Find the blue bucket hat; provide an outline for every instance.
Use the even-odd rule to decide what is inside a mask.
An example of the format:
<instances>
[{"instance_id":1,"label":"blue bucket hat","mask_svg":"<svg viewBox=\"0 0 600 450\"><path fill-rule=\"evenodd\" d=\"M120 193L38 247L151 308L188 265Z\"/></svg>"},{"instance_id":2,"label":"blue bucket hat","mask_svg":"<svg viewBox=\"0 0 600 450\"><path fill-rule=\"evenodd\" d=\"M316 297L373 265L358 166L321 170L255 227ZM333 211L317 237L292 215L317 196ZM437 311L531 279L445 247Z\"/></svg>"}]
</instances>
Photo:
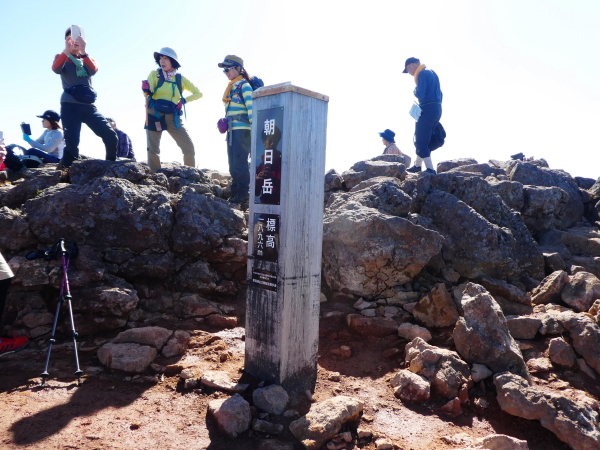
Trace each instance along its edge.
<instances>
[{"instance_id":1,"label":"blue bucket hat","mask_svg":"<svg viewBox=\"0 0 600 450\"><path fill-rule=\"evenodd\" d=\"M391 143L395 143L394 136L395 138L395 133L389 129L387 129L384 131L379 133L380 137L390 142Z\"/></svg>"}]
</instances>

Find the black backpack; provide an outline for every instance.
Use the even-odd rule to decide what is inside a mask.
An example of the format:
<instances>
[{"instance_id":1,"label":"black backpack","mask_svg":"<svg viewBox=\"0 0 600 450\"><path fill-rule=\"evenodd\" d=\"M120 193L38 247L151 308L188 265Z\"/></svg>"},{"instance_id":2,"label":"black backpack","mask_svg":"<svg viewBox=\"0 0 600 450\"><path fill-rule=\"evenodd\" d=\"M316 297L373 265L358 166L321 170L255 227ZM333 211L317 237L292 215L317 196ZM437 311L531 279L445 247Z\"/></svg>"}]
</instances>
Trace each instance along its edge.
<instances>
[{"instance_id":1,"label":"black backpack","mask_svg":"<svg viewBox=\"0 0 600 450\"><path fill-rule=\"evenodd\" d=\"M442 125L439 121L436 126L433 130L429 144L429 150L433 151L439 148L444 145L446 134L445 130Z\"/></svg>"}]
</instances>

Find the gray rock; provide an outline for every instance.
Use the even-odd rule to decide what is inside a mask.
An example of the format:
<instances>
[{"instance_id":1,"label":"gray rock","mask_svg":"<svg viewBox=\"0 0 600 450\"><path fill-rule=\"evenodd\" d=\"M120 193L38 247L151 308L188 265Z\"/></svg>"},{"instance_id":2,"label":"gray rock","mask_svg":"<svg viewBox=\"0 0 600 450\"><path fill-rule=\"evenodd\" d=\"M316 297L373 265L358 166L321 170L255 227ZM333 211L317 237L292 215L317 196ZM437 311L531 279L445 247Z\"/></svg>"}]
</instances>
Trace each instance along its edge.
<instances>
[{"instance_id":1,"label":"gray rock","mask_svg":"<svg viewBox=\"0 0 600 450\"><path fill-rule=\"evenodd\" d=\"M557 271L564 270L568 267L563 258L557 251L553 253L543 253L544 257L544 261L546 273L551 273Z\"/></svg>"},{"instance_id":2,"label":"gray rock","mask_svg":"<svg viewBox=\"0 0 600 450\"><path fill-rule=\"evenodd\" d=\"M257 389L253 392L253 402L256 407L270 414L279 415L285 411L289 400L289 396L285 390L279 385L273 385Z\"/></svg>"},{"instance_id":3,"label":"gray rock","mask_svg":"<svg viewBox=\"0 0 600 450\"><path fill-rule=\"evenodd\" d=\"M405 219L380 213L376 210L352 203L348 203L345 208L327 212L324 219L323 252L323 275L326 282L331 289L338 291L344 289L350 293L368 298L377 298L381 292L393 287L404 284L421 271L429 259L441 249L442 237L437 233L415 225Z\"/></svg>"},{"instance_id":4,"label":"gray rock","mask_svg":"<svg viewBox=\"0 0 600 450\"><path fill-rule=\"evenodd\" d=\"M476 383L482 380L487 378L493 374L491 370L488 369L485 365L474 363L471 368L471 376L472 380Z\"/></svg>"},{"instance_id":5,"label":"gray rock","mask_svg":"<svg viewBox=\"0 0 600 450\"><path fill-rule=\"evenodd\" d=\"M244 226L243 212L233 209L226 201L210 195L199 195L192 187L184 187L180 193L180 198L174 208L174 224L172 232L173 248L176 254L193 257L206 254L220 246L226 237L238 235L243 230Z\"/></svg>"},{"instance_id":6,"label":"gray rock","mask_svg":"<svg viewBox=\"0 0 600 450\"><path fill-rule=\"evenodd\" d=\"M498 280L490 277L481 277L478 281L493 297L500 296L509 301L528 306L532 306L531 298L528 294L517 287L502 280Z\"/></svg>"},{"instance_id":7,"label":"gray rock","mask_svg":"<svg viewBox=\"0 0 600 450\"><path fill-rule=\"evenodd\" d=\"M35 198L27 201L22 209L27 215L31 229L42 243L52 245L62 237L67 236L81 245L90 245L100 250L108 246L126 248L136 253L149 249L164 251L168 250L169 237L173 221L173 212L171 206L172 197L160 187L136 185L127 180L115 178L97 178L84 185L58 185L48 188Z\"/></svg>"},{"instance_id":8,"label":"gray rock","mask_svg":"<svg viewBox=\"0 0 600 450\"><path fill-rule=\"evenodd\" d=\"M283 434L284 427L280 424L277 424L266 421L267 420L254 419L252 423L252 429L255 431L268 434L276 435Z\"/></svg>"},{"instance_id":9,"label":"gray rock","mask_svg":"<svg viewBox=\"0 0 600 450\"><path fill-rule=\"evenodd\" d=\"M573 349L586 360L584 361L597 372L600 373L600 327L592 318L585 314L577 314L567 311L560 314L559 319L564 328L569 332L572 341Z\"/></svg>"},{"instance_id":10,"label":"gray rock","mask_svg":"<svg viewBox=\"0 0 600 450\"><path fill-rule=\"evenodd\" d=\"M555 303L560 300L561 291L568 281L570 276L564 271L556 271L546 277L539 286L532 291L532 304L540 304Z\"/></svg>"},{"instance_id":11,"label":"gray rock","mask_svg":"<svg viewBox=\"0 0 600 450\"><path fill-rule=\"evenodd\" d=\"M564 219L564 210L569 197L566 191L556 186L524 186L523 190L524 196L524 206L521 211L525 222L528 228L533 232L539 232L552 229L556 226L561 227L561 219Z\"/></svg>"},{"instance_id":12,"label":"gray rock","mask_svg":"<svg viewBox=\"0 0 600 450\"><path fill-rule=\"evenodd\" d=\"M566 195L563 208L559 212L556 218L557 225L561 228L565 229L570 227L577 222L581 220L583 212L583 204L577 183L570 175L563 171L547 169L542 167L538 167L530 163L519 161L512 161L507 164L506 170L507 174L511 181L517 181L524 185L544 187L557 187L565 191Z\"/></svg>"},{"instance_id":13,"label":"gray rock","mask_svg":"<svg viewBox=\"0 0 600 450\"><path fill-rule=\"evenodd\" d=\"M181 330L176 330L173 334L169 340L166 344L162 349L161 354L167 358L184 354L186 350L191 339L190 334L185 331Z\"/></svg>"},{"instance_id":14,"label":"gray rock","mask_svg":"<svg viewBox=\"0 0 600 450\"><path fill-rule=\"evenodd\" d=\"M510 414L530 420L539 420L542 426L550 430L562 441L566 443L574 450L598 450L600 439L600 430L598 425L600 417L597 411L585 403L579 402L566 397L560 393L555 393L549 390L532 386L523 378L511 373L500 373L493 378L497 391L497 398L502 410Z\"/></svg>"},{"instance_id":15,"label":"gray rock","mask_svg":"<svg viewBox=\"0 0 600 450\"><path fill-rule=\"evenodd\" d=\"M561 292L561 299L570 306L577 312L584 312L589 310L596 299L600 299L600 280L593 274L586 272L578 272L572 276L563 288Z\"/></svg>"},{"instance_id":16,"label":"gray rock","mask_svg":"<svg viewBox=\"0 0 600 450\"><path fill-rule=\"evenodd\" d=\"M432 339L432 335L426 328L406 322L403 322L398 328L398 335L406 340L411 341L418 337L422 339L426 342L428 342Z\"/></svg>"},{"instance_id":17,"label":"gray rock","mask_svg":"<svg viewBox=\"0 0 600 450\"><path fill-rule=\"evenodd\" d=\"M476 160L472 158L458 158L460 159L449 160L438 163L437 168L437 172L440 173L446 172L454 168L468 165L477 164Z\"/></svg>"},{"instance_id":18,"label":"gray rock","mask_svg":"<svg viewBox=\"0 0 600 450\"><path fill-rule=\"evenodd\" d=\"M233 439L250 428L251 418L251 411L249 403L238 394L235 395L227 399L223 399L213 400L209 402L208 411L209 415L215 419L219 432Z\"/></svg>"},{"instance_id":19,"label":"gray rock","mask_svg":"<svg viewBox=\"0 0 600 450\"><path fill-rule=\"evenodd\" d=\"M458 352L467 362L484 364L495 373L510 371L529 380L530 378L522 355L516 343L510 334L504 315L493 298L482 286L472 283L467 283L461 300L464 316L459 319L454 329L453 335L456 348Z\"/></svg>"},{"instance_id":20,"label":"gray rock","mask_svg":"<svg viewBox=\"0 0 600 450\"><path fill-rule=\"evenodd\" d=\"M151 346L155 348L159 351L163 348L168 339L172 336L173 332L161 327L144 327L142 328L135 328L127 330L118 334L112 342L116 344L119 343L138 343L136 344Z\"/></svg>"},{"instance_id":21,"label":"gray rock","mask_svg":"<svg viewBox=\"0 0 600 450\"><path fill-rule=\"evenodd\" d=\"M429 380L422 376L405 369L403 369L396 373L390 381L390 383L394 391L395 396L406 402L427 402L430 397L430 390L431 384Z\"/></svg>"},{"instance_id":22,"label":"gray rock","mask_svg":"<svg viewBox=\"0 0 600 450\"><path fill-rule=\"evenodd\" d=\"M16 211L3 206L0 210L0 227L3 231L0 234L0 248L5 251L16 252L25 249L35 249L37 245L37 239L31 230L24 214L20 211Z\"/></svg>"},{"instance_id":23,"label":"gray rock","mask_svg":"<svg viewBox=\"0 0 600 450\"><path fill-rule=\"evenodd\" d=\"M536 335L542 323L541 319L536 317L522 316L506 316L506 322L511 335L516 339L533 339Z\"/></svg>"},{"instance_id":24,"label":"gray rock","mask_svg":"<svg viewBox=\"0 0 600 450\"><path fill-rule=\"evenodd\" d=\"M130 373L143 373L152 362L157 355L156 348L135 343L107 343L99 349L97 355L100 362L109 369L119 370Z\"/></svg>"},{"instance_id":25,"label":"gray rock","mask_svg":"<svg viewBox=\"0 0 600 450\"><path fill-rule=\"evenodd\" d=\"M313 404L308 414L292 422L289 427L291 431L298 440L300 440L307 450L318 450L328 440L334 437L340 430L343 425L348 422L358 422L363 409L363 403L356 399L345 396L338 396Z\"/></svg>"},{"instance_id":26,"label":"gray rock","mask_svg":"<svg viewBox=\"0 0 600 450\"><path fill-rule=\"evenodd\" d=\"M458 396L462 388L467 385L470 375L469 367L459 356L456 352L436 347L428 344L420 338L416 338L405 347L405 366L412 372L423 376L430 380L434 391L443 397L448 398L453 398Z\"/></svg>"},{"instance_id":27,"label":"gray rock","mask_svg":"<svg viewBox=\"0 0 600 450\"><path fill-rule=\"evenodd\" d=\"M440 328L454 325L459 318L459 314L450 294L446 289L444 283L439 283L434 286L429 293L419 300L412 313L415 318L427 327Z\"/></svg>"},{"instance_id":28,"label":"gray rock","mask_svg":"<svg viewBox=\"0 0 600 450\"><path fill-rule=\"evenodd\" d=\"M406 175L406 168L404 164L398 162L378 161L371 161L367 160L356 163L350 170L343 172L342 176L347 189L351 189L363 181L377 177L394 177L403 180Z\"/></svg>"},{"instance_id":29,"label":"gray rock","mask_svg":"<svg viewBox=\"0 0 600 450\"><path fill-rule=\"evenodd\" d=\"M229 376L226 372L209 370L204 372L201 379L201 383L206 386L216 389L218 389L230 392L241 393L245 391L249 386L248 384L242 384L236 383L231 380Z\"/></svg>"},{"instance_id":30,"label":"gray rock","mask_svg":"<svg viewBox=\"0 0 600 450\"><path fill-rule=\"evenodd\" d=\"M550 340L548 348L550 360L555 364L565 367L574 367L576 360L576 356L574 351L572 347L561 337L557 337Z\"/></svg>"}]
</instances>

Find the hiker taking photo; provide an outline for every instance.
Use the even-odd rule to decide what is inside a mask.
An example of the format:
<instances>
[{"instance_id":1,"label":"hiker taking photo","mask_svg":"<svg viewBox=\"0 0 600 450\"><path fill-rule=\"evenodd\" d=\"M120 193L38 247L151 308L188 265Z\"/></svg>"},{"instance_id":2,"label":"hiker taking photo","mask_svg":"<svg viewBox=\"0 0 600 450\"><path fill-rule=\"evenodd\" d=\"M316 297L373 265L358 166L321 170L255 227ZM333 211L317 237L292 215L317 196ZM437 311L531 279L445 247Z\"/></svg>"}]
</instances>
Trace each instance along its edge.
<instances>
[{"instance_id":1,"label":"hiker taking photo","mask_svg":"<svg viewBox=\"0 0 600 450\"><path fill-rule=\"evenodd\" d=\"M228 121L227 140L227 148L229 171L232 178L232 195L228 200L233 203L247 204L249 200L250 172L248 160L251 146L251 127L253 112L253 101L252 97L253 89L250 83L251 78L244 67L242 58L234 55L227 55L222 62L218 63L218 67L222 68L229 81L222 98L226 112L225 117Z\"/></svg>"},{"instance_id":2,"label":"hiker taking photo","mask_svg":"<svg viewBox=\"0 0 600 450\"><path fill-rule=\"evenodd\" d=\"M62 129L59 123L60 119L60 115L56 112L52 110L47 110L42 115L36 116L42 119L42 125L45 130L38 139L34 140L27 134L23 132L23 139L32 147L24 152L28 155L36 156L45 163L59 163L63 156L63 152L65 145Z\"/></svg>"},{"instance_id":3,"label":"hiker taking photo","mask_svg":"<svg viewBox=\"0 0 600 450\"><path fill-rule=\"evenodd\" d=\"M51 70L60 75L63 89L61 100L61 113L65 143L64 152L61 162L64 167L70 167L75 159L79 159L79 149L81 125L85 123L93 132L103 140L106 152L106 160L116 161L118 139L116 134L107 121L98 111L94 103L96 99L96 93L92 86L91 77L97 73L98 67L96 63L87 53L87 41L83 36L81 27L74 26L66 30L65 37L65 47L62 53L56 55ZM72 28L76 31L77 36L72 37Z\"/></svg>"},{"instance_id":4,"label":"hiker taking photo","mask_svg":"<svg viewBox=\"0 0 600 450\"><path fill-rule=\"evenodd\" d=\"M147 79L142 81L142 89L146 98L146 122L145 126L147 139L148 162L150 169L154 172L161 168L160 155L160 143L163 130L168 132L182 151L184 165L195 168L195 149L186 127L182 119L184 105L191 101L201 98L202 94L194 84L177 71L181 66L176 53L172 48L164 47L158 52L154 52L154 59L159 68L150 72ZM183 94L184 89L192 94L184 98Z\"/></svg>"}]
</instances>

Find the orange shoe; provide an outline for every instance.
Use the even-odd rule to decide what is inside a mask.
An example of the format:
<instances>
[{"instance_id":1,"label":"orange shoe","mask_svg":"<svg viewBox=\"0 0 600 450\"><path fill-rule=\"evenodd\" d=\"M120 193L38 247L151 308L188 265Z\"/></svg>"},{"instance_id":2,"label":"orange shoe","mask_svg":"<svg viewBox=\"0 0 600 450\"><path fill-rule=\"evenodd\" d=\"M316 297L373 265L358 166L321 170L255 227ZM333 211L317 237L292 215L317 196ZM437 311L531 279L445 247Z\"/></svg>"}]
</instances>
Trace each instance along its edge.
<instances>
[{"instance_id":1,"label":"orange shoe","mask_svg":"<svg viewBox=\"0 0 600 450\"><path fill-rule=\"evenodd\" d=\"M23 336L18 337L14 334L13 338L0 338L0 356L12 353L17 352L23 349L28 345L29 339Z\"/></svg>"}]
</instances>

